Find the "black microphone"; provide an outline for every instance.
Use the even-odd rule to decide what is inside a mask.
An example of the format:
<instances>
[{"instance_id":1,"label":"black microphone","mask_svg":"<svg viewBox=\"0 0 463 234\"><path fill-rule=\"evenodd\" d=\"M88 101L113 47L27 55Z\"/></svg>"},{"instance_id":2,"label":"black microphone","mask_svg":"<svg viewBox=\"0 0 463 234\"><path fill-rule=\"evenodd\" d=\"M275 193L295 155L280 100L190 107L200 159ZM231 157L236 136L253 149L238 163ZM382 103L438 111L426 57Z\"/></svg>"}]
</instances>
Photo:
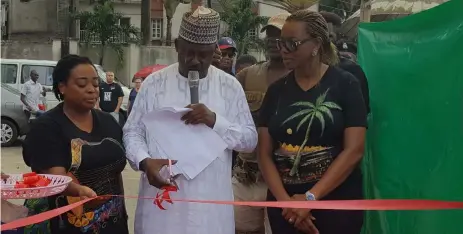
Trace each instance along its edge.
<instances>
[{"instance_id":1,"label":"black microphone","mask_svg":"<svg viewBox=\"0 0 463 234\"><path fill-rule=\"evenodd\" d=\"M190 89L190 92L191 104L195 104L199 103L199 94L198 90L199 86L199 72L197 71L189 71L188 76L188 81Z\"/></svg>"}]
</instances>

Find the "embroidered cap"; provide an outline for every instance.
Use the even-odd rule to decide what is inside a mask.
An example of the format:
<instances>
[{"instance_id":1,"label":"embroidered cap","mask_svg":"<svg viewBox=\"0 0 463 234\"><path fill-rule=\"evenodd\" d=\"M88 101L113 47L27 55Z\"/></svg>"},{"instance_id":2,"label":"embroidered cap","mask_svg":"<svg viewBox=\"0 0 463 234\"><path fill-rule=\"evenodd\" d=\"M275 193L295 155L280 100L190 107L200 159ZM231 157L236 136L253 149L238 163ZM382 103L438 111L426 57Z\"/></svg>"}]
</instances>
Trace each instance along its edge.
<instances>
[{"instance_id":1,"label":"embroidered cap","mask_svg":"<svg viewBox=\"0 0 463 234\"><path fill-rule=\"evenodd\" d=\"M217 43L217 37L219 30L220 21L220 17L218 13L212 9L207 8L200 6L193 12L186 12L183 16L179 32L179 37L187 41L198 44L212 44Z\"/></svg>"},{"instance_id":2,"label":"embroidered cap","mask_svg":"<svg viewBox=\"0 0 463 234\"><path fill-rule=\"evenodd\" d=\"M268 21L267 25L262 28L260 32L264 32L269 26L272 26L277 28L280 30L281 30L286 20L291 14L287 12L283 12L271 17Z\"/></svg>"}]
</instances>

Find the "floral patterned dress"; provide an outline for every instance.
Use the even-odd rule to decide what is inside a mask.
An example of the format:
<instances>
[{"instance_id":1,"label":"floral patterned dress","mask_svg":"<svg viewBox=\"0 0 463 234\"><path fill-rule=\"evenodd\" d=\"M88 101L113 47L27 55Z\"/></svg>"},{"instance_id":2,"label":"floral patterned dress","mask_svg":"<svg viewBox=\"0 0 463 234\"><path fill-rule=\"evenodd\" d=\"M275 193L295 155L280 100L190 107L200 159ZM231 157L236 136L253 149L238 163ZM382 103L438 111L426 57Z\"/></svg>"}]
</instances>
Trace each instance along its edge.
<instances>
[{"instance_id":1,"label":"floral patterned dress","mask_svg":"<svg viewBox=\"0 0 463 234\"><path fill-rule=\"evenodd\" d=\"M72 177L75 182L90 187L99 195L123 195L123 189L121 173L126 165L125 150L122 144L122 130L112 116L97 110L92 110L93 118L93 129L90 133L80 130L67 118L62 109L62 103L40 118L35 122L26 138L23 148L24 156L31 159L31 166L33 170L39 172L54 167L63 167L68 169L68 175ZM123 197L113 197L103 200L94 200L48 221L26 227L25 234L48 234L65 233L69 234L80 233L105 234L113 233L128 234L127 216ZM27 200L24 205L29 208L32 215L80 201L80 198L58 195L47 198Z\"/></svg>"}]
</instances>

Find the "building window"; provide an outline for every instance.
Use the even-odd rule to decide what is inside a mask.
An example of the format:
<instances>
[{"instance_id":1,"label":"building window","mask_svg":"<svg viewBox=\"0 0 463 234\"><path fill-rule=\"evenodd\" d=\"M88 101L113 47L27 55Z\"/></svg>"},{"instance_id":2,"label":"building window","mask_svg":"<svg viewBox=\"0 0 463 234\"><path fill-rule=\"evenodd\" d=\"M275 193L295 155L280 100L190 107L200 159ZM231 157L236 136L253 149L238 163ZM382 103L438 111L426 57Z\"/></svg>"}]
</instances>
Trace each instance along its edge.
<instances>
[{"instance_id":1,"label":"building window","mask_svg":"<svg viewBox=\"0 0 463 234\"><path fill-rule=\"evenodd\" d=\"M248 35L253 38L258 38L258 28L253 28L255 29L251 29L248 31Z\"/></svg>"},{"instance_id":2,"label":"building window","mask_svg":"<svg viewBox=\"0 0 463 234\"><path fill-rule=\"evenodd\" d=\"M163 20L161 19L152 19L152 39L154 40L158 40L162 39L163 24Z\"/></svg>"},{"instance_id":3,"label":"building window","mask_svg":"<svg viewBox=\"0 0 463 234\"><path fill-rule=\"evenodd\" d=\"M131 25L130 21L130 17L124 17L119 20L119 25L124 26L129 26Z\"/></svg>"},{"instance_id":4,"label":"building window","mask_svg":"<svg viewBox=\"0 0 463 234\"><path fill-rule=\"evenodd\" d=\"M9 64L1 64L1 83L4 84L16 84L17 76L17 65Z\"/></svg>"}]
</instances>

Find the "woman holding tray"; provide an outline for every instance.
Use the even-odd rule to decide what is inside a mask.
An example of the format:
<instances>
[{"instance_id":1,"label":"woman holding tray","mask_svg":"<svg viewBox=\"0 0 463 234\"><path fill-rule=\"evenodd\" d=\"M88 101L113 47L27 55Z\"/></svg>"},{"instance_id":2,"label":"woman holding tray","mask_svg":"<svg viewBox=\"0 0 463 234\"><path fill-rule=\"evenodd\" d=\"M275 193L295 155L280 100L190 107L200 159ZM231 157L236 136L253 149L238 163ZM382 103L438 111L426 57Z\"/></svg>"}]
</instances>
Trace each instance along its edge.
<instances>
[{"instance_id":1,"label":"woman holding tray","mask_svg":"<svg viewBox=\"0 0 463 234\"><path fill-rule=\"evenodd\" d=\"M336 52L329 40L327 23L319 13L301 9L288 17L282 29L281 36L277 43L286 68L293 71L269 87L262 104L258 126L259 138L258 154L259 166L270 191L266 199L273 201L292 201L335 200L362 199L362 176L358 165L363 155L367 118L367 114L359 83L352 75L334 66L337 61ZM302 233L319 234L360 234L363 221L363 211L348 211L268 208L268 214L272 232L290 234Z\"/></svg>"},{"instance_id":2,"label":"woman holding tray","mask_svg":"<svg viewBox=\"0 0 463 234\"><path fill-rule=\"evenodd\" d=\"M125 150L122 143L122 132L121 128L111 115L93 108L99 96L99 77L92 62L88 58L75 55L70 55L61 59L57 64L53 73L53 88L56 98L63 101L57 106L36 120L27 136L23 146L23 157L29 161L33 171L40 173L72 176L73 180L62 194L48 198L27 200L25 205L34 214L76 202L81 199L95 197L99 195L123 195L123 186L121 174L126 165ZM127 216L123 197L109 197L109 198L94 200L48 221L26 227L25 233L49 233L56 234L61 233L72 234L76 233L123 234L128 234Z\"/></svg>"}]
</instances>

